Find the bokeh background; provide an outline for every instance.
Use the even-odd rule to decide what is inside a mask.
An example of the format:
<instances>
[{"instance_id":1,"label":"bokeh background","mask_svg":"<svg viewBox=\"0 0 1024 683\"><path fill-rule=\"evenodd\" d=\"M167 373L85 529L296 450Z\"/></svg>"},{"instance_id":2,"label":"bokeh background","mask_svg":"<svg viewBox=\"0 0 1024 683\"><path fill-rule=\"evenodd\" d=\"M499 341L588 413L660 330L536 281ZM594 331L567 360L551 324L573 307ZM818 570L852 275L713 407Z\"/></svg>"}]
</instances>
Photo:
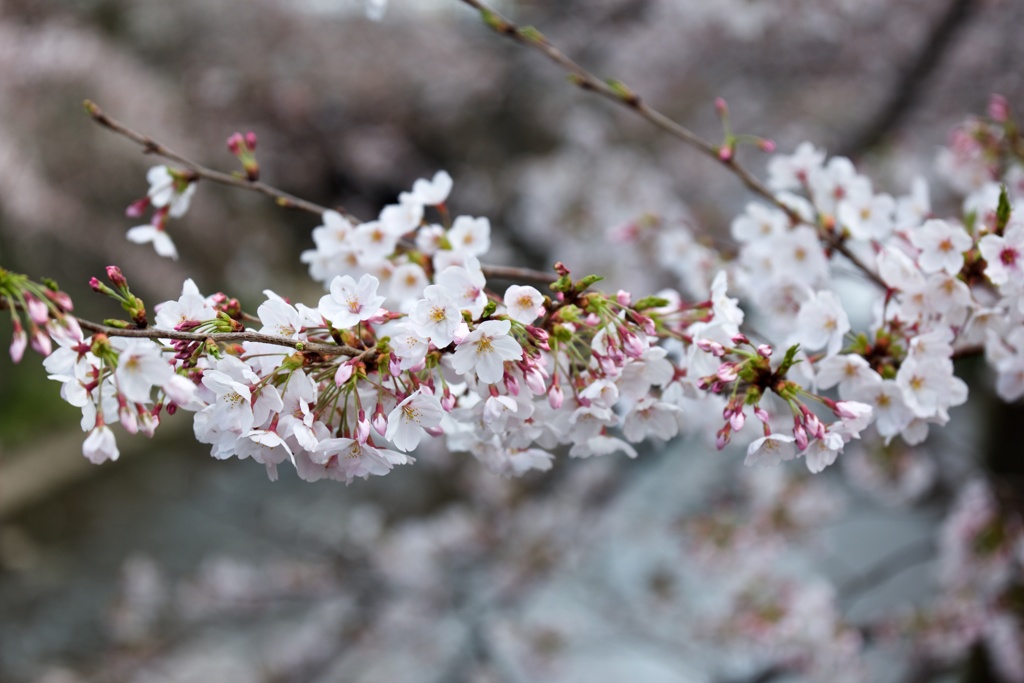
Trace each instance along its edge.
<instances>
[{"instance_id":1,"label":"bokeh background","mask_svg":"<svg viewBox=\"0 0 1024 683\"><path fill-rule=\"evenodd\" d=\"M121 436L122 460L96 469L81 459L76 410L62 404L33 356L17 367L0 357L0 681L488 681L567 680L696 681L769 680L771 659L704 623L724 595L698 570L685 542L688 517L762 490L788 490L800 473L743 473L738 453L715 454L702 440L654 445L636 461L561 462L547 475L513 482L495 478L466 457L427 447L418 466L358 485L304 484L287 474L274 484L253 463L215 462L194 442L186 416L166 420L156 441ZM267 287L295 301L313 302L322 294L298 261L318 220L238 190L200 184L190 214L169 226L182 258L174 263L124 239L127 204L145 194L150 157L89 120L80 103L92 98L109 114L207 166L234 168L223 141L234 131L256 130L264 180L300 196L369 218L416 179L446 168L455 178L452 210L491 218L495 242L489 262L547 268L558 258L577 271L605 274L607 287L646 292L678 284L644 242L623 249L613 235L649 216L683 215L710 240L725 244L730 220L752 198L722 169L623 111L572 88L552 63L489 32L458 0L392 0L382 22L369 21L359 0L0 0L0 264L15 271L57 278L86 318L118 314L88 289L87 279L116 262L148 305L177 297L184 277L194 277L202 292L228 291L253 310ZM1024 104L1024 3L1014 0L526 0L499 4L596 73L622 79L656 108L713 140L722 133L711 102L726 98L736 130L773 138L785 152L804 139L852 158L893 194L906 193L915 175L931 176L935 154L954 124L983 108L993 91ZM863 623L894 603L923 604L931 598L928 539L948 503L940 483L917 493L917 504L892 508L901 491L858 489L843 468L834 468L806 493L811 514L776 561L801 580L857 588L838 603L842 618ZM945 476L955 478L987 457L992 410L980 390L969 415L928 443ZM908 680L922 670L896 645L869 653L866 680ZM856 582L891 553L924 547L890 576ZM954 208L956 199L934 185L933 206ZM766 156L748 147L740 159L760 171ZM966 681L963 669L933 674Z\"/></svg>"}]
</instances>

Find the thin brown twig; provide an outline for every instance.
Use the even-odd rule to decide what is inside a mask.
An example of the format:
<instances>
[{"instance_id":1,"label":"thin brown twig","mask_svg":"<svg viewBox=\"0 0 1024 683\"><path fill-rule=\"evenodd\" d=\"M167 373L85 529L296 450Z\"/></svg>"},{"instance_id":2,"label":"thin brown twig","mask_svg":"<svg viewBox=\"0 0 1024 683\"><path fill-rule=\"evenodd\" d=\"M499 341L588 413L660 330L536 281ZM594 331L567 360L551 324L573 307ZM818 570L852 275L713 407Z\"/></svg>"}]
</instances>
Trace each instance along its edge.
<instances>
[{"instance_id":1,"label":"thin brown twig","mask_svg":"<svg viewBox=\"0 0 1024 683\"><path fill-rule=\"evenodd\" d=\"M208 180L221 184L254 191L273 198L279 206L298 209L321 216L328 208L295 196L262 182L251 180L205 167L185 157L146 135L142 134L107 116L99 106L90 100L85 100L84 106L94 121L108 129L140 145L144 153L159 156L180 165L199 178ZM334 209L347 217L352 218L350 214L342 208Z\"/></svg>"},{"instance_id":2,"label":"thin brown twig","mask_svg":"<svg viewBox=\"0 0 1024 683\"><path fill-rule=\"evenodd\" d=\"M293 339L289 337L265 334L252 331L219 333L196 333L152 328L138 329L113 327L97 323L80 318L76 318L80 326L85 329L110 336L204 342L208 340L227 343L240 342L257 342L290 348L295 351L316 353L326 357L343 356L355 357L363 354L366 350L343 345L327 344Z\"/></svg>"},{"instance_id":3,"label":"thin brown twig","mask_svg":"<svg viewBox=\"0 0 1024 683\"><path fill-rule=\"evenodd\" d=\"M499 13L480 0L458 0L478 11L486 24L496 32L535 49L566 71L572 84L583 90L591 92L633 111L656 127L685 143L723 166L739 179L744 186L785 213L794 225L805 222L796 211L779 200L772 191L747 169L736 161L735 155L721 156L719 147L646 104L638 94L619 81L601 80L549 42L545 36L531 27L521 27ZM880 286L887 288L881 278L850 250L839 235L829 230L818 230L821 236L830 248L843 255L866 277Z\"/></svg>"},{"instance_id":4,"label":"thin brown twig","mask_svg":"<svg viewBox=\"0 0 1024 683\"><path fill-rule=\"evenodd\" d=\"M174 151L150 137L134 130L107 115L96 103L86 99L84 107L94 121L109 130L136 143L143 148L143 153L159 156L181 166L197 178L256 192L272 198L281 207L297 209L320 216L329 208L293 195L268 184L208 168ZM513 278L517 281L525 281L548 285L556 279L552 274L531 269L486 265L480 265L485 277L507 280ZM355 223L362 223L359 219L341 207L334 207L336 211Z\"/></svg>"}]
</instances>

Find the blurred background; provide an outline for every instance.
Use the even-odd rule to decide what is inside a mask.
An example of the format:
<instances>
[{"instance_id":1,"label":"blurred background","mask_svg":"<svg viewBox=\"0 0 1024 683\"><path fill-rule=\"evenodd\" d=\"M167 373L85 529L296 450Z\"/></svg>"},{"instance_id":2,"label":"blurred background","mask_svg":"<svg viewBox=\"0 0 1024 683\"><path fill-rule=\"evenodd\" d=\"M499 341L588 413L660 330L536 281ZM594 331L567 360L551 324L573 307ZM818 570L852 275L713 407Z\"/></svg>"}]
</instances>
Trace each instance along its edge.
<instances>
[{"instance_id":1,"label":"blurred background","mask_svg":"<svg viewBox=\"0 0 1024 683\"><path fill-rule=\"evenodd\" d=\"M836 659L803 667L810 680L964 680L989 666L922 666L907 643L842 650L886 608L926 604L934 592L931 537L950 501L941 479L962 477L986 457L985 422L963 416L926 445L932 474L878 476L865 453L809 482L797 471L743 473L739 453L716 454L702 440L655 445L635 461L559 462L549 475L508 482L438 445L423 450L420 465L352 486L299 483L289 472L274 484L252 463L214 461L192 438L187 416L167 419L156 441L120 435L121 461L96 468L81 458L77 411L61 403L34 356L17 367L0 357L0 681L511 681L544 680L719 681L772 680L817 647ZM35 277L54 276L90 320L118 315L86 283L115 262L149 306L177 297L187 276L205 293L228 292L254 311L267 287L295 301L315 302L322 292L298 262L318 218L278 208L261 196L201 183L188 215L168 226L182 258L174 263L126 240L125 206L146 194L145 170L156 161L89 120L80 103L88 97L125 124L210 167L235 168L223 141L234 131L257 131L263 180L297 195L369 218L416 179L446 168L455 179L452 210L491 218L495 243L488 262L548 269L555 259L640 294L679 284L642 241L624 250L613 238L650 217L681 216L713 242L727 241L729 223L751 198L725 171L630 114L568 86L562 72L536 54L490 33L458 0L392 0L381 22L370 21L360 0L0 0L0 265ZM532 24L591 71L623 80L653 106L713 141L722 135L712 101L727 99L736 131L769 137L786 153L803 140L851 157L890 193L905 194L916 175L928 176L950 129L998 91L1013 105L1024 102L1024 2L1010 0L524 0L498 4L521 24ZM804 502L805 518L774 534L771 553L751 541L750 566L781 571L762 585L811 587L835 599L813 613L832 640L762 648L710 615L729 612L727 582L749 578L749 566L712 570L687 541L697 517L717 510L716 523L780 494ZM958 205L935 184L931 200L938 213ZM740 158L760 173L767 156L749 147ZM992 412L980 391L970 405L980 416Z\"/></svg>"}]
</instances>

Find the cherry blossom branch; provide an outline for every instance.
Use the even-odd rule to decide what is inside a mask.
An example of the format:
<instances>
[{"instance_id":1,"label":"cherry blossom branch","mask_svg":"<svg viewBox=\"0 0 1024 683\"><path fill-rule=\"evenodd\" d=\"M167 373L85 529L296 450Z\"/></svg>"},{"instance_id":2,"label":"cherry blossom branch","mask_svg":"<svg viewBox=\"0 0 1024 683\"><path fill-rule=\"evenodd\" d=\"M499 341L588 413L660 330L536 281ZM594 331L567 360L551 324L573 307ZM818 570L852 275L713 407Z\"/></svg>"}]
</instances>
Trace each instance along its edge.
<instances>
[{"instance_id":1,"label":"cherry blossom branch","mask_svg":"<svg viewBox=\"0 0 1024 683\"><path fill-rule=\"evenodd\" d=\"M330 357L337 356L355 357L365 353L366 349L359 349L344 345L326 344L293 339L289 337L265 334L252 331L219 333L197 333L151 328L140 329L112 327L79 318L75 318L82 328L109 336L157 339L166 339L202 342L209 340L228 343L237 342L257 342L290 348L300 352L311 352Z\"/></svg>"},{"instance_id":2,"label":"cherry blossom branch","mask_svg":"<svg viewBox=\"0 0 1024 683\"><path fill-rule=\"evenodd\" d=\"M204 179L221 184L254 191L273 198L279 206L301 210L321 216L328 208L295 196L262 182L251 180L205 167L177 153L150 137L132 129L106 115L98 105L90 100L85 100L84 105L86 110L95 122L143 147L143 153L156 155L180 165L187 169L198 179ZM352 217L343 209L339 207L334 209L347 217Z\"/></svg>"},{"instance_id":3,"label":"cherry blossom branch","mask_svg":"<svg viewBox=\"0 0 1024 683\"><path fill-rule=\"evenodd\" d=\"M197 179L204 179L220 184L256 192L272 198L278 206L300 210L320 216L330 208L298 197L261 181L248 179L240 175L229 174L206 167L174 151L149 136L138 132L110 117L96 103L85 99L84 105L87 112L94 121L105 128L134 142L143 148L143 153L159 156L183 167ZM547 285L556 279L551 273L524 268L482 265L481 269L486 277L537 283ZM341 207L335 207L334 210L356 223L363 222Z\"/></svg>"},{"instance_id":4,"label":"cherry blossom branch","mask_svg":"<svg viewBox=\"0 0 1024 683\"><path fill-rule=\"evenodd\" d=\"M734 154L722 155L722 149L658 111L648 106L638 94L621 82L610 79L606 81L600 79L553 45L536 28L519 26L480 0L459 0L480 12L485 23L496 32L535 49L559 66L568 74L571 83L583 90L591 92L633 111L659 129L680 140L723 166L739 179L744 186L785 213L793 224L803 223L802 219L796 211L779 200L770 189L748 170L737 162ZM826 230L818 230L831 249L841 254L869 279L884 289L888 288L880 277L846 246L839 234Z\"/></svg>"}]
</instances>

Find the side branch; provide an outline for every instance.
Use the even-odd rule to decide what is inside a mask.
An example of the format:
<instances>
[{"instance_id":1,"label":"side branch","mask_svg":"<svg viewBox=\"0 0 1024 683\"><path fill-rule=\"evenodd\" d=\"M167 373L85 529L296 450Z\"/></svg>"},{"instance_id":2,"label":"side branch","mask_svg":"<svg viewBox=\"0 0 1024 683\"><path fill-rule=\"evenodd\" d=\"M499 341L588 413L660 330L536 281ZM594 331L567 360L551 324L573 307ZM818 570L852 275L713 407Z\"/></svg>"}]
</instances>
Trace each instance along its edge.
<instances>
[{"instance_id":1,"label":"side branch","mask_svg":"<svg viewBox=\"0 0 1024 683\"><path fill-rule=\"evenodd\" d=\"M313 352L326 357L343 356L353 357L361 355L365 350L342 345L328 344L296 340L288 337L259 333L251 331L222 333L195 333L151 328L141 329L127 329L108 326L82 319L76 318L82 328L109 336L156 339L166 339L202 342L209 340L216 342L260 342L288 348L301 352Z\"/></svg>"},{"instance_id":2,"label":"side branch","mask_svg":"<svg viewBox=\"0 0 1024 683\"><path fill-rule=\"evenodd\" d=\"M721 157L717 146L658 111L648 106L639 95L622 83L614 80L604 81L573 60L549 42L543 34L531 27L520 27L480 0L459 0L480 13L485 23L495 31L540 52L566 72L571 83L583 90L593 92L608 100L632 110L661 130L682 141L723 166L739 179L744 186L786 214L794 225L804 222L797 212L780 201L764 183L736 161L735 156ZM844 256L866 277L881 287L887 288L882 279L848 248L840 236L830 231L819 229L819 233L832 249Z\"/></svg>"},{"instance_id":3,"label":"side branch","mask_svg":"<svg viewBox=\"0 0 1024 683\"><path fill-rule=\"evenodd\" d=\"M90 100L86 100L84 106L94 121L106 128L140 145L146 154L154 154L184 167L198 178L212 181L217 183L254 191L273 198L279 206L297 209L321 216L328 208L295 196L260 181L253 181L205 167L171 150L148 136L142 134L107 116L100 107ZM338 212L351 217L344 209L337 208Z\"/></svg>"},{"instance_id":4,"label":"side branch","mask_svg":"<svg viewBox=\"0 0 1024 683\"><path fill-rule=\"evenodd\" d=\"M143 153L159 156L183 167L198 179L204 179L220 184L256 192L272 198L278 206L296 209L320 216L329 208L303 199L260 181L253 181L206 167L185 157L150 137L134 130L107 115L96 103L86 99L84 107L95 122L113 132L134 142L143 148ZM549 284L556 279L550 273L523 268L510 268L498 266L481 265L484 276L505 279L513 277L520 281ZM340 206L333 209L358 225L361 221Z\"/></svg>"}]
</instances>

